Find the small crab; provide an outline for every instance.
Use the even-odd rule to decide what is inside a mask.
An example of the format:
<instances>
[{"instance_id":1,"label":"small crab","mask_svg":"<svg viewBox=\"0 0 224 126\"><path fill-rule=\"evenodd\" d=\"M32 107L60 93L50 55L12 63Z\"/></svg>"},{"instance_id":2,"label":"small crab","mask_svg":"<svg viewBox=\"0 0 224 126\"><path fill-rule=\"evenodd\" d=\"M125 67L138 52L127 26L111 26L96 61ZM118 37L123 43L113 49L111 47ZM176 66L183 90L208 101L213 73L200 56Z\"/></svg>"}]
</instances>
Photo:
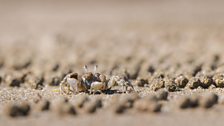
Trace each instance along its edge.
<instances>
[{"instance_id":1,"label":"small crab","mask_svg":"<svg viewBox=\"0 0 224 126\"><path fill-rule=\"evenodd\" d=\"M128 80L118 76L113 76L109 79L107 80L106 76L103 74L97 73L97 66L94 67L94 72L89 72L87 67L85 64L84 69L84 74L80 75L77 74L79 73L71 73L65 76L65 78L61 81L60 86L60 91L64 94L72 94L72 93L76 94L80 92L85 92L89 91L91 93L100 92L111 89L113 87L119 85L123 87L123 91L126 92L128 87L130 87L134 90L133 86L131 84Z\"/></svg>"}]
</instances>

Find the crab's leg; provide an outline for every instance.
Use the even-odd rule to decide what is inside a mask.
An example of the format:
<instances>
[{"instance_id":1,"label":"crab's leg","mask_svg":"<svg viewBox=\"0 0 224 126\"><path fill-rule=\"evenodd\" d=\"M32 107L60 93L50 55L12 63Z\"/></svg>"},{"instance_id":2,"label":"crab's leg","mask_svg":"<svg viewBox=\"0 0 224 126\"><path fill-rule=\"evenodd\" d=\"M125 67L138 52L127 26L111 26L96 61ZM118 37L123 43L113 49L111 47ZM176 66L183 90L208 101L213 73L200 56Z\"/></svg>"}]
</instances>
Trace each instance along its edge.
<instances>
[{"instance_id":1,"label":"crab's leg","mask_svg":"<svg viewBox=\"0 0 224 126\"><path fill-rule=\"evenodd\" d=\"M90 88L89 93L90 94L92 94L92 90Z\"/></svg>"},{"instance_id":2,"label":"crab's leg","mask_svg":"<svg viewBox=\"0 0 224 126\"><path fill-rule=\"evenodd\" d=\"M63 94L64 92L63 86L64 84L64 78L60 84L60 88L59 86L60 90L60 93Z\"/></svg>"},{"instance_id":3,"label":"crab's leg","mask_svg":"<svg viewBox=\"0 0 224 126\"><path fill-rule=\"evenodd\" d=\"M78 93L78 85L74 88L76 88L76 93Z\"/></svg>"},{"instance_id":4,"label":"crab's leg","mask_svg":"<svg viewBox=\"0 0 224 126\"><path fill-rule=\"evenodd\" d=\"M124 94L125 93L127 92L127 87L123 84L122 86L123 90L122 88Z\"/></svg>"},{"instance_id":5,"label":"crab's leg","mask_svg":"<svg viewBox=\"0 0 224 126\"><path fill-rule=\"evenodd\" d=\"M60 88L60 93L62 94L66 94L66 92L64 88L65 84L64 86L65 83L61 83Z\"/></svg>"},{"instance_id":6,"label":"crab's leg","mask_svg":"<svg viewBox=\"0 0 224 126\"><path fill-rule=\"evenodd\" d=\"M89 72L88 71L88 69L87 65L83 65L85 66L83 68L85 73Z\"/></svg>"}]
</instances>

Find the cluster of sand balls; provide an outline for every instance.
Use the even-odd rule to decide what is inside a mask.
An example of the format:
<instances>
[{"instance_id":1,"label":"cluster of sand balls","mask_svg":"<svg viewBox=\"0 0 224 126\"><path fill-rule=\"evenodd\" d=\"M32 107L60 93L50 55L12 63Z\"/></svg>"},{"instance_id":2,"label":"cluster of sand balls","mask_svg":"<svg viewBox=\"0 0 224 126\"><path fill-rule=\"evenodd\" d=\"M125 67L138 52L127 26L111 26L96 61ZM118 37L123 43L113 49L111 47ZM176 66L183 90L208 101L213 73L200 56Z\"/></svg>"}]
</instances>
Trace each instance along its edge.
<instances>
[{"instance_id":1,"label":"cluster of sand balls","mask_svg":"<svg viewBox=\"0 0 224 126\"><path fill-rule=\"evenodd\" d=\"M40 112L48 111L54 113L59 116L73 115L88 114L93 114L99 111L100 112L105 112L107 111L116 114L121 114L129 111L142 112L160 112L162 105L159 101L166 100L167 100L168 92L166 92L162 91L156 95L142 98L137 94L129 94L117 95L113 96L109 99L105 100L101 96L91 97L89 95L83 94L70 99L63 97L61 97L56 100L51 100L51 101L43 99L34 100L34 102L21 102L20 104L12 103L5 105L4 109L5 115L14 118L23 116L27 116Z\"/></svg>"},{"instance_id":2,"label":"cluster of sand balls","mask_svg":"<svg viewBox=\"0 0 224 126\"><path fill-rule=\"evenodd\" d=\"M69 116L67 115L76 116L86 114L91 114L103 112L104 113L108 112L114 114L137 113L158 113L163 112L163 106L165 106L167 102L172 102L169 98L169 92L165 90L158 90L155 94L143 96L141 96L136 93L118 95L114 95L107 99L103 98L101 95L92 97L86 94L81 94L81 95L70 98L61 97L55 100L47 100L41 98L32 102L22 102L18 104L13 103L5 105L4 110L6 116L14 118L25 116L31 116L39 112L50 112L56 115L61 116ZM206 93L202 95L185 96L177 100L174 105L177 106L176 109L183 109L198 108L198 107L207 109L212 107L217 104L219 97L214 93Z\"/></svg>"},{"instance_id":3,"label":"cluster of sand balls","mask_svg":"<svg viewBox=\"0 0 224 126\"><path fill-rule=\"evenodd\" d=\"M192 90L200 88L204 89L217 88L224 88L224 73L201 72L204 70L198 69L193 70L191 74L181 73L183 74L170 74L166 71L162 72L150 66L147 68L148 74L140 71L141 64L133 67L133 70L122 71L122 76L125 76L131 83L135 87L135 91L131 92L128 94L120 94L114 90L122 87L115 87L115 89L111 89L111 95L102 93L102 94L93 95L86 93L81 93L76 96L64 96L70 98L63 98L55 102L51 100L47 100L43 98L38 100L33 103L29 102L13 103L6 105L4 113L10 117L28 116L36 113L46 111L53 112L61 116L69 115L92 114L99 112L105 112L109 111L116 114L135 113L158 113L163 111L163 108L167 102L171 102L168 96L173 93L189 89ZM30 88L38 90L43 90L45 87L50 86L58 87L60 83L67 74L73 72L73 66L64 66L60 64L54 63L42 69L30 60L24 60L24 62L14 64L11 66L1 67L0 76L0 85L8 87L21 87ZM211 93L210 93L199 96L189 96L183 97L177 102L178 108L183 109L195 108L199 107L206 108L210 108L218 103L218 95ZM140 95L142 90L152 92L155 94ZM108 95L108 99L105 99L104 95ZM117 75L113 71L111 75ZM62 96L59 93L58 96Z\"/></svg>"},{"instance_id":4,"label":"cluster of sand balls","mask_svg":"<svg viewBox=\"0 0 224 126\"><path fill-rule=\"evenodd\" d=\"M194 89L201 88L205 89L218 87L216 88L223 88L224 86L224 74L219 73L214 75L198 74L196 76L192 76L181 74L174 77L169 76L162 73L158 73L160 74L155 74L147 78L138 78L134 81L133 82L134 85L141 87L149 87L151 90L156 91L160 89L165 88L169 91L171 92L178 91L182 90L186 88L189 89Z\"/></svg>"},{"instance_id":5,"label":"cluster of sand balls","mask_svg":"<svg viewBox=\"0 0 224 126\"><path fill-rule=\"evenodd\" d=\"M213 75L199 74L195 76L191 76L183 74L178 75L173 77L173 76L166 75L165 73L155 73L155 74L145 77L146 78L139 77L133 80L129 78L132 82L132 86L133 85L140 87L149 87L151 90L156 91L162 88L166 88L169 91L178 91L185 88L192 89L200 88L204 88L204 89L217 87L219 88L223 88L224 86L224 74L218 73ZM61 80L69 73L73 71L69 70L69 69L64 72L62 71L54 72L46 74L34 74L36 73L31 70L15 71L8 71L3 74L0 75L0 83L10 87L27 87L35 89L41 89L45 86L47 85L52 86L59 86ZM123 76L126 76L125 72Z\"/></svg>"},{"instance_id":6,"label":"cluster of sand balls","mask_svg":"<svg viewBox=\"0 0 224 126\"><path fill-rule=\"evenodd\" d=\"M205 94L200 96L196 96L186 97L183 98L178 101L178 104L181 109L193 108L200 107L207 109L212 107L216 104L218 103L218 97L219 99L218 95L217 95L213 93L207 93Z\"/></svg>"},{"instance_id":7,"label":"cluster of sand balls","mask_svg":"<svg viewBox=\"0 0 224 126\"><path fill-rule=\"evenodd\" d=\"M49 111L50 109L50 101L46 100L41 100L39 101L35 101L35 104L32 104L32 103L25 101L20 102L22 103L9 103L4 106L4 111L5 115L7 115L9 117L15 118L17 117L28 116L32 113L38 112Z\"/></svg>"},{"instance_id":8,"label":"cluster of sand balls","mask_svg":"<svg viewBox=\"0 0 224 126\"><path fill-rule=\"evenodd\" d=\"M46 68L41 68L41 66L30 63L29 66L25 67L21 67L20 69L16 69L14 66L8 67L10 66L3 67L0 72L0 82L1 86L14 87L22 87L36 89L40 90L44 88L46 86L59 86L59 85L61 81L67 74L72 72L71 69L72 68L64 67L63 67L56 63L54 65L54 63L50 65L46 65ZM59 69L60 67L60 71Z\"/></svg>"},{"instance_id":9,"label":"cluster of sand balls","mask_svg":"<svg viewBox=\"0 0 224 126\"><path fill-rule=\"evenodd\" d=\"M211 70L206 73L206 63L203 65L198 65L192 64L189 71L186 74L183 68L177 69L178 73L173 73L166 70L162 70L163 67L159 65L156 67L154 67L146 61L144 63L141 59L140 61L135 61L130 62L130 66L125 71L119 70L116 63L112 64L110 69L104 70L104 73L111 73L109 74L105 74L109 76L113 75L117 75L115 71L119 71L118 73L127 78L131 81L133 85L140 87L149 87L151 90L156 91L162 88L166 88L169 91L177 91L181 90L185 88L193 89L200 88L211 88L215 87L222 88L224 87L224 74L221 72L215 72L215 68L218 69L217 63L212 63L213 69L209 67ZM25 58L19 62L9 63L11 62L1 63L0 80L0 84L5 86L14 87L26 87L36 89L43 89L46 85L51 86L59 86L60 83L66 75L72 72L81 73L79 72L83 70L79 67L81 70L73 70L77 67L66 65L61 63L53 62L54 61L44 64L38 63L30 58ZM160 64L156 62L152 64L158 64ZM173 66L177 66L177 64L173 64ZM218 57L214 59L219 59ZM170 65L170 70L172 67ZM182 65L185 66L185 64Z\"/></svg>"}]
</instances>

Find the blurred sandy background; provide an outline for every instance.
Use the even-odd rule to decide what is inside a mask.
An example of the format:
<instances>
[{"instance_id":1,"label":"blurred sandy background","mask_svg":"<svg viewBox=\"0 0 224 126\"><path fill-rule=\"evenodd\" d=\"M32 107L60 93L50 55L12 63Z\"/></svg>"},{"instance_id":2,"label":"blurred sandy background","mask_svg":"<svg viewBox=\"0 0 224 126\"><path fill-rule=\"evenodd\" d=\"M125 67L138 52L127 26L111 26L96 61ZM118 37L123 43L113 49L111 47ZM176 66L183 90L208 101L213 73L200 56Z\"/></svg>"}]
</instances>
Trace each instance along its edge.
<instances>
[{"instance_id":1,"label":"blurred sandy background","mask_svg":"<svg viewBox=\"0 0 224 126\"><path fill-rule=\"evenodd\" d=\"M224 18L224 11L223 6L224 2L221 0L160 0L62 0L64 1L58 0L18 0L13 1L11 0L1 0L0 5L0 13L1 39L7 39L4 41L12 41L12 39L21 38L24 36L36 36L40 34L53 34L59 32L68 31L72 30L72 32L79 31L79 32L88 31L109 30L113 30L120 27L133 28L137 27L140 28L144 28L150 25L181 25L186 26L191 24L199 26L204 25L218 25L223 24Z\"/></svg>"},{"instance_id":2,"label":"blurred sandy background","mask_svg":"<svg viewBox=\"0 0 224 126\"><path fill-rule=\"evenodd\" d=\"M4 45L2 52L6 52L3 49L8 50L7 48L22 47L28 43L35 46L32 50L32 52L43 53L43 57L47 58L52 55L49 53L54 53L60 50L54 51L54 45L58 46L57 41L60 39L64 39L74 46L71 50L76 50L82 48L88 54L97 50L97 49L101 50L103 46L104 51L109 49L118 51L124 49L128 50L124 54L132 55L129 50L133 50L134 45L130 43L138 43L142 40L142 43L158 43L156 36L171 36L171 39L163 41L162 42L168 42L179 35L193 36L195 35L201 37L197 34L207 34L202 36L210 35L214 37L213 33L218 36L222 35L224 18L223 0L148 0L62 0L45 0L41 1L35 0L21 0L17 1L7 0L1 0L0 5L0 43ZM179 40L178 43L189 43L189 41L194 41L190 43L193 43L198 40L190 40L186 39L181 42ZM214 48L218 47L217 51L222 49L218 43ZM147 50L150 45L145 48L139 50ZM127 48L127 41L131 45ZM188 48L192 48L191 44ZM106 58L108 56L100 56ZM222 40L216 40L219 42Z\"/></svg>"}]
</instances>

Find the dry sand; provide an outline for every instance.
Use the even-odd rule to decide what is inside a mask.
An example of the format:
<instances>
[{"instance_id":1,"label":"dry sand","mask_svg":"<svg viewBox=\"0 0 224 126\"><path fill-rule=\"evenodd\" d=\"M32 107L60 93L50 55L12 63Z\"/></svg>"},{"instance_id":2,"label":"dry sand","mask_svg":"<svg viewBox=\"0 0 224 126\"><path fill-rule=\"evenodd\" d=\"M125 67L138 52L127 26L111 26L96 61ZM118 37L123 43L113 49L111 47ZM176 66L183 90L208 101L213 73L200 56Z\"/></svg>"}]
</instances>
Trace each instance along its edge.
<instances>
[{"instance_id":1,"label":"dry sand","mask_svg":"<svg viewBox=\"0 0 224 126\"><path fill-rule=\"evenodd\" d=\"M193 1L173 0L169 1L161 0L140 1L134 0L129 1L125 0L105 1L96 0L92 1L72 1L68 0L62 1L7 1L1 0L0 5L0 116L0 125L81 125L85 126L90 125L156 125L160 126L187 125L197 126L222 125L222 118L224 115L223 92L223 88L217 86L214 81L209 88L203 89L201 86L196 89L189 89L188 85L184 88L168 93L168 100L164 101L159 101L162 105L161 111L157 113L151 112L141 112L137 111L133 108L121 114L115 114L108 106L116 106L117 103L110 104L112 97L123 96L122 94L114 94L86 95L91 99L98 97L102 98L103 107L97 110L97 112L92 114L83 114L79 113L76 115L58 116L57 109L52 109L55 102L63 96L60 93L52 91L60 87L51 85L57 85L63 79L63 75L71 71L81 73L83 72L82 65L88 65L91 70L96 63L99 67L98 71L109 76L119 74L125 69L132 76L138 71L137 78L147 78L148 84L144 87L139 87L135 85L136 92L141 98L158 94L150 88L153 83L150 79L154 77L159 73L164 74L169 79L176 78L176 75L182 74L190 79L200 73L207 74L212 77L219 74L223 74L224 70L223 44L224 36L224 16L223 1L219 0L212 1L208 0L203 1L199 0ZM183 98L199 95L199 101L203 103L203 97L209 93L214 93L218 95L218 102L210 108L204 108L200 105L195 108L180 109L179 103ZM16 118L9 117L5 111L7 104L20 103L24 101L28 102L31 106L31 110L28 116ZM52 110L44 112L35 111L37 99L47 99L50 101ZM79 94L74 96L67 96L73 106L77 98L82 95ZM21 81L21 77L26 73L27 80L17 83L17 80ZM42 85L37 85L38 79L44 78ZM133 84L137 77L132 77ZM55 79L54 83L51 79Z\"/></svg>"}]
</instances>

